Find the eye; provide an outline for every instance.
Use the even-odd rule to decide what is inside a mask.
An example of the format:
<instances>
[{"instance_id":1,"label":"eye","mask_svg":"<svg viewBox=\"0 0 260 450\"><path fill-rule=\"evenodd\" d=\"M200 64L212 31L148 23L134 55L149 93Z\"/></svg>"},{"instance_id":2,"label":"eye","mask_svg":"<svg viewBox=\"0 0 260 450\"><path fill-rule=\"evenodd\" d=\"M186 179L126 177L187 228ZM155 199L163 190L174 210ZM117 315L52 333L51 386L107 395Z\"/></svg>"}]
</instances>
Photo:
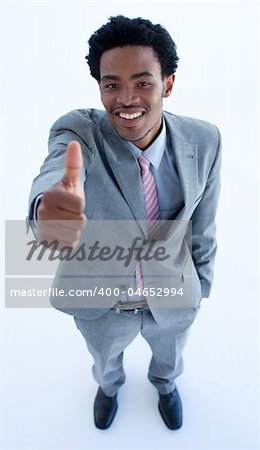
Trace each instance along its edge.
<instances>
[{"instance_id":1,"label":"eye","mask_svg":"<svg viewBox=\"0 0 260 450\"><path fill-rule=\"evenodd\" d=\"M146 81L141 81L139 84L139 86L144 87L148 87L152 84Z\"/></svg>"},{"instance_id":2,"label":"eye","mask_svg":"<svg viewBox=\"0 0 260 450\"><path fill-rule=\"evenodd\" d=\"M105 85L105 89L114 89L118 88L118 84L114 83L109 83L111 84Z\"/></svg>"}]
</instances>

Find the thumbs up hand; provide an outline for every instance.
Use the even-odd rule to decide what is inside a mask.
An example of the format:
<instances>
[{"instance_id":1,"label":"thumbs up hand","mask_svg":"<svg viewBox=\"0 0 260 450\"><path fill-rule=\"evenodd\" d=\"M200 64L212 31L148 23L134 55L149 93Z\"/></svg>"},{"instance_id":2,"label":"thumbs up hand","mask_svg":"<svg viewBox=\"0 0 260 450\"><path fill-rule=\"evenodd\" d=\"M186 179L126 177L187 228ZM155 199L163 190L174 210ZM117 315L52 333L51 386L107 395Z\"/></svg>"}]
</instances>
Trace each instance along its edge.
<instances>
[{"instance_id":1,"label":"thumbs up hand","mask_svg":"<svg viewBox=\"0 0 260 450\"><path fill-rule=\"evenodd\" d=\"M70 141L67 147L65 166L66 171L64 176L61 181L61 182L67 191L75 194L84 199L84 192L81 184L80 173L83 166L82 152L80 144L76 141Z\"/></svg>"},{"instance_id":2,"label":"thumbs up hand","mask_svg":"<svg viewBox=\"0 0 260 450\"><path fill-rule=\"evenodd\" d=\"M84 213L85 201L85 196L84 191L80 177L80 173L83 165L83 161L81 147L79 143L75 141L70 141L67 148L65 163L65 173L62 179L50 189L43 194L37 210L37 223L39 231L39 240L45 240L49 243L54 240L58 241L59 250L65 246L74 247L77 245L80 236L80 232L86 223L86 217Z\"/></svg>"}]
</instances>

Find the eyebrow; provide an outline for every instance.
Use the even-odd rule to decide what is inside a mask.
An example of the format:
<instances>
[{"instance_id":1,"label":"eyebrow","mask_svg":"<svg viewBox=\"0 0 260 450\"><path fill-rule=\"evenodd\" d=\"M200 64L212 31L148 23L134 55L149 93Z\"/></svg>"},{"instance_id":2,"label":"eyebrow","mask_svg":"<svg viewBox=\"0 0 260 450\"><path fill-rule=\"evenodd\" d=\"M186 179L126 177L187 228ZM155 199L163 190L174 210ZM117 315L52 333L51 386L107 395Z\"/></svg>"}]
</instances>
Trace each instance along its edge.
<instances>
[{"instance_id":1,"label":"eyebrow","mask_svg":"<svg viewBox=\"0 0 260 450\"><path fill-rule=\"evenodd\" d=\"M136 73L131 75L130 78L132 80L138 79L145 76L152 77L153 77L153 74L147 71L143 71L143 72ZM108 74L107 75L103 75L101 79L102 81L107 80L120 80L120 77L116 75Z\"/></svg>"}]
</instances>

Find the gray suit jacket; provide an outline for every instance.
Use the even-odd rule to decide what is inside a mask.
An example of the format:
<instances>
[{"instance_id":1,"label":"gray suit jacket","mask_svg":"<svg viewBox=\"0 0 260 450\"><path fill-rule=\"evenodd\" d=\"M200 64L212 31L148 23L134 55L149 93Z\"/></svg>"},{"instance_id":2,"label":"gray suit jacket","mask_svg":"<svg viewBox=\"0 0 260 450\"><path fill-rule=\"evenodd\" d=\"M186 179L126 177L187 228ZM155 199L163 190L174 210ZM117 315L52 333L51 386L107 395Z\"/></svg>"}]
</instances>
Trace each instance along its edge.
<instances>
[{"instance_id":1,"label":"gray suit jacket","mask_svg":"<svg viewBox=\"0 0 260 450\"><path fill-rule=\"evenodd\" d=\"M164 112L165 122L171 141L178 174L183 189L184 205L175 218L175 222L168 227L163 239L165 247L172 257L164 262L152 261L142 264L145 288L153 287L158 296L148 290L147 301L157 322L166 327L172 322L178 308L186 308L188 313L196 310L202 297L209 297L213 276L213 267L216 250L215 219L220 187L220 156L221 140L217 127L204 121L175 115ZM82 173L86 197L86 214L89 220L97 221L97 226L92 227L99 236L103 236L102 223L110 227L109 237L116 245L116 237L120 235L119 240L130 243L133 236L146 237L145 222L146 214L138 164L124 142L117 134L104 111L90 109L86 110L74 110L57 120L51 129L49 140L49 154L41 168L40 173L34 180L30 196L30 207L29 218L32 219L32 209L36 197L61 179L64 172L64 157L69 140L77 140L82 146L84 162L84 169ZM111 295L102 297L95 295L77 299L51 298L52 305L65 312L81 318L92 319L102 315L117 302L118 298ZM97 263L93 266L87 260L83 264L61 263L56 278L54 285L66 289L73 287L80 289L94 287L104 267ZM128 267L124 268L116 261L108 276L104 275L108 287L121 289L128 284L127 277L134 273L136 262L132 260ZM160 294L158 288L169 287L183 288L184 295L179 298ZM123 220L130 224L125 235L120 224L113 235L111 220L121 224ZM83 234L88 240L88 226ZM189 239L190 222L192 226L191 239ZM121 275L113 278L112 271Z\"/></svg>"}]
</instances>

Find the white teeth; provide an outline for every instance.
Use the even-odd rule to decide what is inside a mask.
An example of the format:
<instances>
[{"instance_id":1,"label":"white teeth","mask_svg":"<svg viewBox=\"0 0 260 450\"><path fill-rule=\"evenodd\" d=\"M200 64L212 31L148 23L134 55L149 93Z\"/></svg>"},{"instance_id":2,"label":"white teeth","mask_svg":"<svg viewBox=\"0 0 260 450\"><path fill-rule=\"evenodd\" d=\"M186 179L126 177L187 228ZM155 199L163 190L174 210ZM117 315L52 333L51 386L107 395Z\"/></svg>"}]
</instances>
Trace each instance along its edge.
<instances>
[{"instance_id":1,"label":"white teeth","mask_svg":"<svg viewBox=\"0 0 260 450\"><path fill-rule=\"evenodd\" d=\"M137 112L139 113L127 114L123 113L119 113L119 117L125 119L130 120L135 119L141 116L142 114L142 112Z\"/></svg>"}]
</instances>

